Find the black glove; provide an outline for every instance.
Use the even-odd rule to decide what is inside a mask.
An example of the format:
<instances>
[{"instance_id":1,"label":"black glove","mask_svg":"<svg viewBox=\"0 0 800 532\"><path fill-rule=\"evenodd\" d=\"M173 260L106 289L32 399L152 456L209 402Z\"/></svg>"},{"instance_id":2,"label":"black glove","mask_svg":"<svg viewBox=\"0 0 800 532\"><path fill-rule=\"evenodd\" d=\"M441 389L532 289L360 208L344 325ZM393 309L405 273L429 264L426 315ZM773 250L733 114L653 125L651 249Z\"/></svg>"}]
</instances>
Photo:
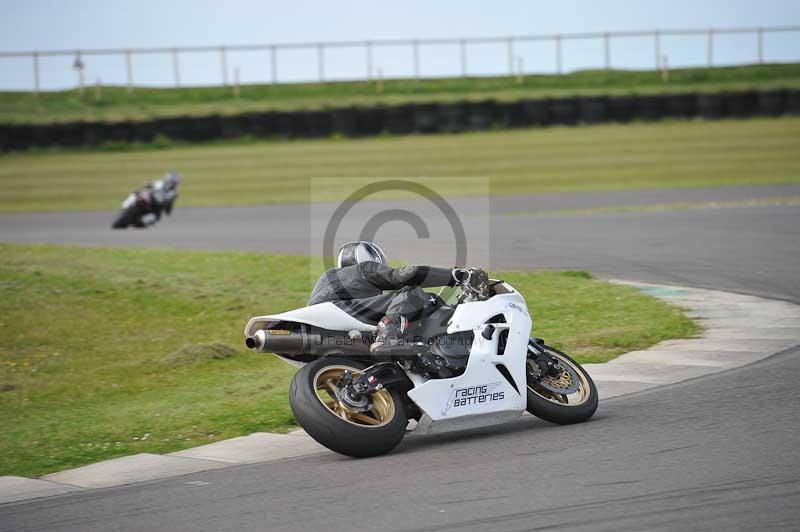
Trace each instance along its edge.
<instances>
[{"instance_id":1,"label":"black glove","mask_svg":"<svg viewBox=\"0 0 800 532\"><path fill-rule=\"evenodd\" d=\"M483 294L488 294L489 288L489 276L483 269L474 268L469 270L469 285L477 292Z\"/></svg>"},{"instance_id":2,"label":"black glove","mask_svg":"<svg viewBox=\"0 0 800 532\"><path fill-rule=\"evenodd\" d=\"M452 275L455 284L460 284L467 283L473 288L479 291L488 288L489 280L489 276L484 270L477 268L466 269L460 268L452 268Z\"/></svg>"},{"instance_id":3,"label":"black glove","mask_svg":"<svg viewBox=\"0 0 800 532\"><path fill-rule=\"evenodd\" d=\"M470 277L470 271L466 269L462 268L453 268L451 271L453 281L451 285L461 284L467 281Z\"/></svg>"}]
</instances>

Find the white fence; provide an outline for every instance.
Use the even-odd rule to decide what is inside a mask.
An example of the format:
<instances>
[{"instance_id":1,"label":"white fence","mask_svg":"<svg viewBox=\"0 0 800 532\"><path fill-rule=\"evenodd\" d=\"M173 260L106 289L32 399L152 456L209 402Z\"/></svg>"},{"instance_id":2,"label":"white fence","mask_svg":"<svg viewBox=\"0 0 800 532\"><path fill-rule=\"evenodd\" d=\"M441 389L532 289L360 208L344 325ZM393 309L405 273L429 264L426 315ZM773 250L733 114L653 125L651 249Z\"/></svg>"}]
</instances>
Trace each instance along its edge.
<instances>
[{"instance_id":1,"label":"white fence","mask_svg":"<svg viewBox=\"0 0 800 532\"><path fill-rule=\"evenodd\" d=\"M159 48L61 50L14 52L0 52L0 65L5 61L28 61L30 66L30 88L35 94L42 90L43 59L54 57L66 58L75 73L76 85L82 88L86 82L85 70L88 63L98 56L109 56L124 67L124 82L132 93L138 80L133 58L160 56L170 59L171 69L160 69L161 80L145 83L151 85L180 87L182 83L182 63L192 55L205 54L202 69L219 68L218 85L239 84L239 67L229 68L229 54L240 52L254 52L263 55L263 70L249 82L278 83L300 81L281 76L281 66L284 60L293 67L298 59L289 57L293 51L305 51L304 66L314 62L316 76L307 76L303 81L371 80L377 77L412 78L435 77L441 73L422 72L422 59L433 58L440 66L443 60L438 50L445 46L458 51L449 57L450 74L465 77L476 75L521 75L533 70L530 66L526 69L522 47L531 43L541 44L550 49L537 52L538 60L550 53L552 61L549 71L560 74L565 72L566 44L575 41L589 42L602 51L595 63L584 68L626 68L625 60L615 61L615 54L634 47L641 54L643 46L652 52L651 67L657 69L664 67L667 57L663 43L665 39L678 37L692 39L689 49L697 64L714 66L723 47L717 43L725 36L746 36L747 42L738 41L734 50L741 55L742 47L749 47L746 59L738 63L763 63L774 58L767 58L765 50L765 35L790 34L790 57L782 56L782 60L800 61L800 50L795 50L799 42L800 26L689 29L509 36L474 38L419 39L240 45L234 46L202 46ZM329 65L328 55L347 48L363 60L362 74L353 73L353 59L348 61L349 72L336 72L336 65ZM487 45L494 45L494 52L483 59L483 65L479 72L470 68L470 57L478 48ZM374 56L380 49L394 49L394 58L390 63L404 63L407 67L390 69L386 63L377 64ZM100 68L93 68L97 80L108 80ZM785 52L787 47L785 41L778 46ZM639 39L634 46L627 44L633 39ZM398 59L398 53L407 56L405 60ZM172 72L163 79L164 70ZM0 72L10 72L1 66Z\"/></svg>"}]
</instances>

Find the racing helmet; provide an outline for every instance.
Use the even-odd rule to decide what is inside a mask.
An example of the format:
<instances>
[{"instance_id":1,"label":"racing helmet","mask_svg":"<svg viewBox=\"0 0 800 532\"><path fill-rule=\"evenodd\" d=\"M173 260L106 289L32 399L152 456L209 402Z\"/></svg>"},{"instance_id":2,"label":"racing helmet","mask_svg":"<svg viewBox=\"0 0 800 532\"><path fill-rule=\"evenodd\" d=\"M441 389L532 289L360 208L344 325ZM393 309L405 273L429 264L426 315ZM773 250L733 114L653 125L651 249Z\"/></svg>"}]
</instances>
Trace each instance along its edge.
<instances>
[{"instance_id":1,"label":"racing helmet","mask_svg":"<svg viewBox=\"0 0 800 532\"><path fill-rule=\"evenodd\" d=\"M340 268L351 266L365 262L376 262L380 264L387 264L387 259L385 253L377 244L367 241L352 241L344 244L340 249L337 258L337 266Z\"/></svg>"},{"instance_id":2,"label":"racing helmet","mask_svg":"<svg viewBox=\"0 0 800 532\"><path fill-rule=\"evenodd\" d=\"M163 181L165 185L165 188L171 189L175 189L179 185L181 181L181 177L179 173L175 172L169 172L163 177Z\"/></svg>"}]
</instances>

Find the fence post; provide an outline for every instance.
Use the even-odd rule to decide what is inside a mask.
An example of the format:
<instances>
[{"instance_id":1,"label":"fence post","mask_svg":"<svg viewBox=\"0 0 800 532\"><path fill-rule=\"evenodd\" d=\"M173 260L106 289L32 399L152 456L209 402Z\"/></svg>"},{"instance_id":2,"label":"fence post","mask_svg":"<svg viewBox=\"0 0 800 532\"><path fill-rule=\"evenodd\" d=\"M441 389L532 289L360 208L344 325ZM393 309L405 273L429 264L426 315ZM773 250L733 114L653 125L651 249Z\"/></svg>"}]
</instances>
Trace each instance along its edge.
<instances>
[{"instance_id":1,"label":"fence post","mask_svg":"<svg viewBox=\"0 0 800 532\"><path fill-rule=\"evenodd\" d=\"M82 96L84 93L84 75L83 71L84 67L84 64L81 57L81 53L79 49L76 53L76 58L74 62L73 67L78 72L79 90L79 94Z\"/></svg>"},{"instance_id":2,"label":"fence post","mask_svg":"<svg viewBox=\"0 0 800 532\"><path fill-rule=\"evenodd\" d=\"M127 79L127 90L128 94L133 93L134 89L134 83L132 61L131 52L127 49L124 54L125 54L126 69Z\"/></svg>"},{"instance_id":3,"label":"fence post","mask_svg":"<svg viewBox=\"0 0 800 532\"><path fill-rule=\"evenodd\" d=\"M604 35L604 47L605 69L608 70L611 68L611 59L610 40L610 36L607 31Z\"/></svg>"},{"instance_id":4,"label":"fence post","mask_svg":"<svg viewBox=\"0 0 800 532\"><path fill-rule=\"evenodd\" d=\"M179 63L178 52L176 48L173 48L171 52L172 56L173 69L174 73L175 84L176 88L180 88L180 68Z\"/></svg>"},{"instance_id":5,"label":"fence post","mask_svg":"<svg viewBox=\"0 0 800 532\"><path fill-rule=\"evenodd\" d=\"M223 86L227 87L229 85L228 80L228 73L227 60L226 47L221 45L220 50L220 62Z\"/></svg>"},{"instance_id":6,"label":"fence post","mask_svg":"<svg viewBox=\"0 0 800 532\"><path fill-rule=\"evenodd\" d=\"M415 39L412 44L413 63L414 77L417 81L420 77L420 72L419 49L419 41Z\"/></svg>"},{"instance_id":7,"label":"fence post","mask_svg":"<svg viewBox=\"0 0 800 532\"><path fill-rule=\"evenodd\" d=\"M558 75L562 74L562 36L559 34L555 36L555 44L556 64L556 68Z\"/></svg>"},{"instance_id":8,"label":"fence post","mask_svg":"<svg viewBox=\"0 0 800 532\"><path fill-rule=\"evenodd\" d=\"M713 46L714 30L709 28L707 35L707 56L708 67L713 67Z\"/></svg>"},{"instance_id":9,"label":"fence post","mask_svg":"<svg viewBox=\"0 0 800 532\"><path fill-rule=\"evenodd\" d=\"M508 37L507 44L507 57L509 76L514 76L514 37Z\"/></svg>"},{"instance_id":10,"label":"fence post","mask_svg":"<svg viewBox=\"0 0 800 532\"><path fill-rule=\"evenodd\" d=\"M763 28L758 27L757 32L757 40L758 64L764 64L763 41Z\"/></svg>"},{"instance_id":11,"label":"fence post","mask_svg":"<svg viewBox=\"0 0 800 532\"><path fill-rule=\"evenodd\" d=\"M37 51L32 54L33 63L34 85L33 83L34 95L38 97L40 90L40 83L39 60L39 55Z\"/></svg>"},{"instance_id":12,"label":"fence post","mask_svg":"<svg viewBox=\"0 0 800 532\"><path fill-rule=\"evenodd\" d=\"M658 71L661 67L661 50L660 33L657 29L653 34L654 36L655 64L655 70Z\"/></svg>"},{"instance_id":13,"label":"fence post","mask_svg":"<svg viewBox=\"0 0 800 532\"><path fill-rule=\"evenodd\" d=\"M366 63L366 78L369 82L372 78L373 63L372 50L372 43L369 41L365 41Z\"/></svg>"},{"instance_id":14,"label":"fence post","mask_svg":"<svg viewBox=\"0 0 800 532\"><path fill-rule=\"evenodd\" d=\"M325 76L324 53L324 43L318 43L317 46L318 78L321 83L325 81Z\"/></svg>"},{"instance_id":15,"label":"fence post","mask_svg":"<svg viewBox=\"0 0 800 532\"><path fill-rule=\"evenodd\" d=\"M271 45L270 48L271 77L272 83L276 85L278 77L277 69L278 65L277 64L277 50L275 45Z\"/></svg>"},{"instance_id":16,"label":"fence post","mask_svg":"<svg viewBox=\"0 0 800 532\"><path fill-rule=\"evenodd\" d=\"M460 39L460 48L461 70L461 77L467 77L467 57L466 44L465 39Z\"/></svg>"}]
</instances>

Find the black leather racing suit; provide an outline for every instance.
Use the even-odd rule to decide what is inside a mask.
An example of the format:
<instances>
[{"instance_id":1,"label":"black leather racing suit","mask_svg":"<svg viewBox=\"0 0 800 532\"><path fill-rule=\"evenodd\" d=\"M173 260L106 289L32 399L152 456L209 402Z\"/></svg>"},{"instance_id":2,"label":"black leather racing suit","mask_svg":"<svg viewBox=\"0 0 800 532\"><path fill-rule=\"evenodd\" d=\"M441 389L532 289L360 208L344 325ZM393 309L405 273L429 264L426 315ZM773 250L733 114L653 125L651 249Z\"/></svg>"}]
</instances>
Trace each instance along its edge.
<instances>
[{"instance_id":1,"label":"black leather racing suit","mask_svg":"<svg viewBox=\"0 0 800 532\"><path fill-rule=\"evenodd\" d=\"M451 269L422 266L406 266L399 268L393 268L374 262L365 262L352 266L328 269L317 281L308 303L310 305L331 301L352 316L367 323L376 323L384 316L402 316L411 321L419 320L433 311L442 302L438 297L423 291L422 287L454 286L454 281ZM393 290L385 295L383 290Z\"/></svg>"}]
</instances>

